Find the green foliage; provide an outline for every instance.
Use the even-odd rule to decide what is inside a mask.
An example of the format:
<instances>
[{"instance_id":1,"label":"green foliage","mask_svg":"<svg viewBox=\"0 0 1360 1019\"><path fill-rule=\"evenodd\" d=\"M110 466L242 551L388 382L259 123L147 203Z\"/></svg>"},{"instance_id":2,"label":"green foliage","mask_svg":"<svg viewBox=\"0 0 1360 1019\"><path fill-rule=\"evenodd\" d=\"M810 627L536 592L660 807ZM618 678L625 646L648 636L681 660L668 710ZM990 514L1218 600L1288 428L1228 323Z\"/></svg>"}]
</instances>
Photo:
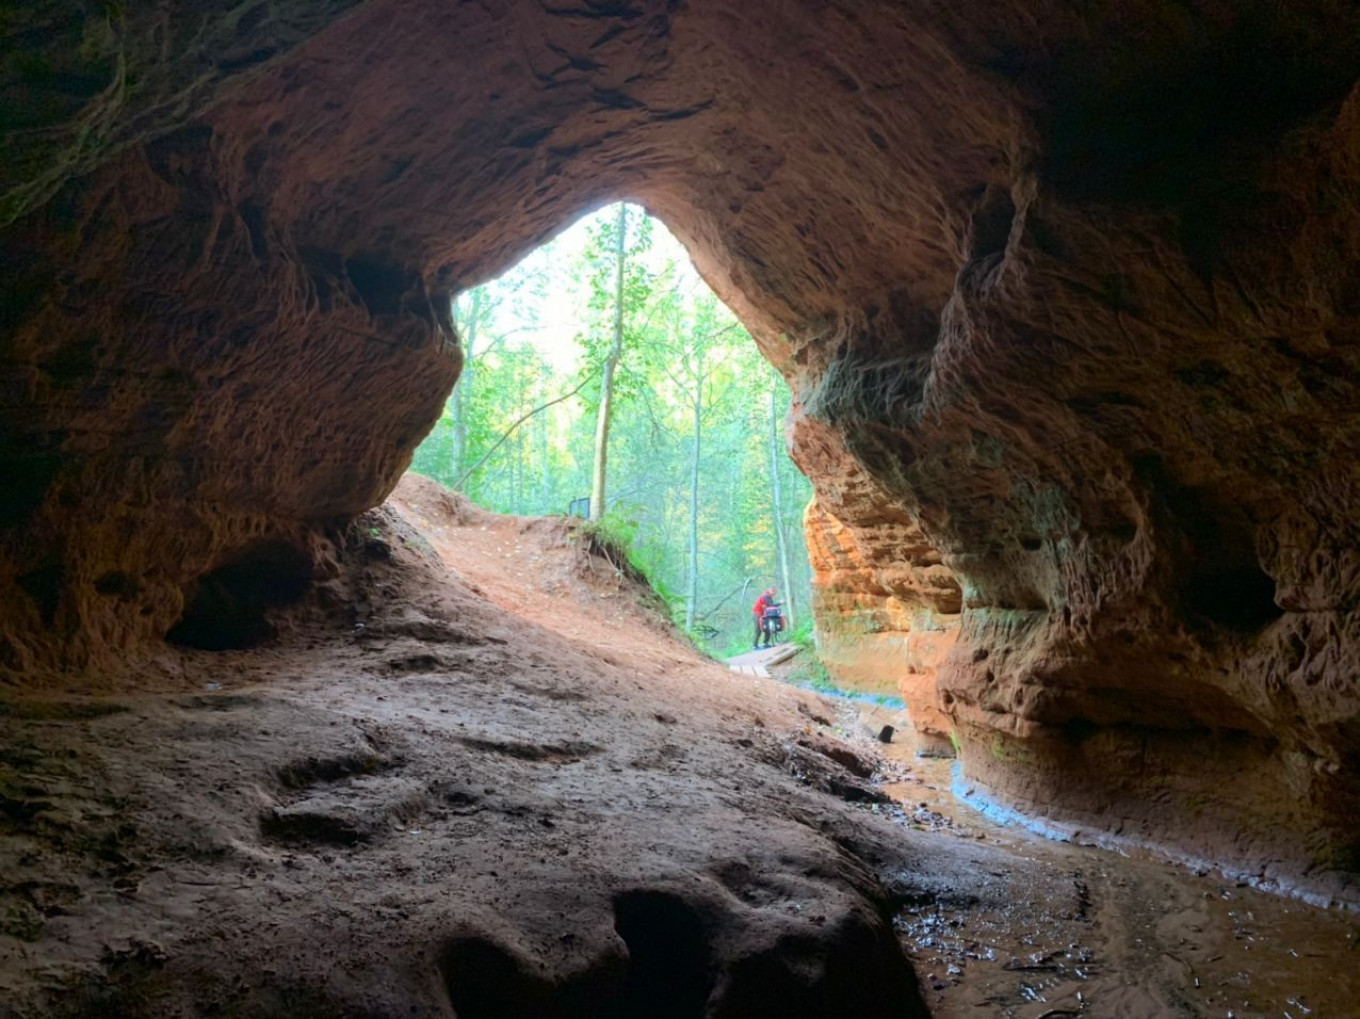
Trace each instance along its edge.
<instances>
[{"instance_id":1,"label":"green foliage","mask_svg":"<svg viewBox=\"0 0 1360 1019\"><path fill-rule=\"evenodd\" d=\"M748 633L744 636L735 636L729 639L728 643L720 651L716 653L716 657L729 658L742 654L752 649L752 634Z\"/></svg>"},{"instance_id":2,"label":"green foliage","mask_svg":"<svg viewBox=\"0 0 1360 1019\"><path fill-rule=\"evenodd\" d=\"M656 312L659 277L648 269L644 257L652 247L653 221L648 217L632 213L626 217L623 292L623 347L627 355L620 362L614 378L614 397L621 402L635 398L648 389L647 361L631 355L643 349ZM616 251L618 224L614 215L604 215L587 228L588 243L578 273L585 292L588 313L586 328L575 337L583 353L581 372L582 378L598 372L612 349L617 288L616 271ZM583 401L593 416L598 400L598 390L588 386L583 392Z\"/></svg>"},{"instance_id":3,"label":"green foliage","mask_svg":"<svg viewBox=\"0 0 1360 1019\"><path fill-rule=\"evenodd\" d=\"M791 403L791 393L729 310L704 286L662 227L629 209L624 287L624 353L616 372L609 460L608 507L600 538L616 542L628 564L647 578L680 620L685 618L691 577L690 528L693 522L698 547L693 638L709 649L750 647L752 603L761 589L779 582L775 530L778 525L791 545L794 622L803 625L810 599L810 578L800 521L811 487L785 454L777 457L785 517L776 521L771 506L770 392L781 422ZM499 279L458 297L454 318L464 345L468 366L440 420L416 453L412 469L462 490L476 503L499 512L539 515L564 512L572 500L589 495L598 387L593 381L613 339L617 207L603 209L574 234L579 243L574 253L561 238ZM577 355L570 367L531 341L549 331ZM691 522L690 501L697 438L698 510ZM531 412L584 382L579 393L536 414Z\"/></svg>"},{"instance_id":4,"label":"green foliage","mask_svg":"<svg viewBox=\"0 0 1360 1019\"><path fill-rule=\"evenodd\" d=\"M803 686L821 693L834 695L844 693L841 689L835 685L824 663L813 657L789 675L789 682L799 686Z\"/></svg>"},{"instance_id":5,"label":"green foliage","mask_svg":"<svg viewBox=\"0 0 1360 1019\"><path fill-rule=\"evenodd\" d=\"M813 630L813 620L809 614L789 635L790 641L807 651L815 650L815 640Z\"/></svg>"},{"instance_id":6,"label":"green foliage","mask_svg":"<svg viewBox=\"0 0 1360 1019\"><path fill-rule=\"evenodd\" d=\"M578 533L597 542L624 560L640 575L647 576L647 562L636 546L639 530L638 520L623 509L616 507L607 512L599 519L582 523L578 529Z\"/></svg>"},{"instance_id":7,"label":"green foliage","mask_svg":"<svg viewBox=\"0 0 1360 1019\"><path fill-rule=\"evenodd\" d=\"M658 548L641 530L638 520L624 508L615 507L598 520L583 522L577 529L578 534L590 541L620 568L632 573L636 578L645 581L668 606L673 615L677 604L683 604L683 597L670 588L659 570Z\"/></svg>"},{"instance_id":8,"label":"green foliage","mask_svg":"<svg viewBox=\"0 0 1360 1019\"><path fill-rule=\"evenodd\" d=\"M642 569L633 562L632 544L637 532L637 522L622 514L610 512L597 520L584 522L577 527L576 536L592 544L592 549L603 555L621 569L631 569L644 576Z\"/></svg>"}]
</instances>

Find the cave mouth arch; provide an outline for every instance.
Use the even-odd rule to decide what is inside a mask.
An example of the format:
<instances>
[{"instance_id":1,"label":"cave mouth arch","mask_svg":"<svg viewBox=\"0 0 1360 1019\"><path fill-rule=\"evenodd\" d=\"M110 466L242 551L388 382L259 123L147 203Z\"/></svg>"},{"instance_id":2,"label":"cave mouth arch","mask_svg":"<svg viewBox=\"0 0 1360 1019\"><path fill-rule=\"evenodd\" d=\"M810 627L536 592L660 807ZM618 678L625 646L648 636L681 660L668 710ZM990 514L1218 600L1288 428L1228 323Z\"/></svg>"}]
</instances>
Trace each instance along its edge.
<instances>
[{"instance_id":1,"label":"cave mouth arch","mask_svg":"<svg viewBox=\"0 0 1360 1019\"><path fill-rule=\"evenodd\" d=\"M787 430L794 400L786 379L769 362L739 319L708 286L678 238L643 206L615 201L577 218L498 277L455 296L450 317L462 350L463 368L438 420L413 455L412 470L457 491L484 509L519 516L582 516L594 521L586 540L610 548L624 570L647 578L673 605L675 620L711 653L725 657L752 645L751 606L760 590L778 587L789 633L801 622L805 633L812 594L802 515L813 491L789 455ZM607 365L611 390L602 506L596 509L603 381Z\"/></svg>"},{"instance_id":2,"label":"cave mouth arch","mask_svg":"<svg viewBox=\"0 0 1360 1019\"><path fill-rule=\"evenodd\" d=\"M446 295L491 274L602 196L633 195L674 226L774 364L809 388L847 359L917 380L881 417L898 456L869 466L853 457L842 420L798 421L800 458L826 489L834 522L857 535L826 553L844 580L836 595L936 594L918 533L1033 577L1055 615L992 613L977 630L993 657L970 674L971 646L948 659L975 706L980 755L992 733L1031 730L987 685L1046 684L1059 667L1068 694L1110 727L1144 720L1152 701L1207 717L1226 700L1271 732L1258 761L1263 788L1298 779L1260 814L1244 807L1217 827L1254 831L1236 840L1155 810L1147 828L1178 832L1189 849L1313 865L1306 847L1327 840L1324 805L1353 803L1357 656L1354 499L1347 501L1357 454L1355 332L1356 35L1345 3L1244 4L1178 13L1175 32L1146 10L1095 14L1056 6L1032 17L833 3L814 19L803 4L734 3L559 6L375 1L286 28L258 12L199 24L197 15L128 8L126 32L91 32L89 53L134 38L158 43L96 55L99 67L126 58L138 86L123 104L50 94L70 77L36 74L21 87L59 101L32 107L73 118L33 137L75 140L63 157L14 160L32 178L6 189L0 279L9 312L0 471L18 486L0 510L4 621L0 660L23 681L34 669L120 660L176 625L186 588L265 534L317 529L377 506L440 411L458 369L456 347L439 318ZM1208 505L1240 505L1249 527L1222 543L1201 534L1198 551L1233 559L1233 569L1179 570L1171 527L1097 533L1090 520L1133 520L1150 504L1128 467L1151 450ZM1043 806L1119 763L1114 752L1079 776L1060 759L1012 769ZM1001 520L1009 492L1043 494L1045 520ZM1187 605L1230 639L1207 642L1176 615ZM1221 105L1241 82L1273 102ZM1316 767L1299 771L1270 747L1297 747ZM175 47L206 28L231 45ZM1299 824L1282 803L1319 804Z\"/></svg>"}]
</instances>

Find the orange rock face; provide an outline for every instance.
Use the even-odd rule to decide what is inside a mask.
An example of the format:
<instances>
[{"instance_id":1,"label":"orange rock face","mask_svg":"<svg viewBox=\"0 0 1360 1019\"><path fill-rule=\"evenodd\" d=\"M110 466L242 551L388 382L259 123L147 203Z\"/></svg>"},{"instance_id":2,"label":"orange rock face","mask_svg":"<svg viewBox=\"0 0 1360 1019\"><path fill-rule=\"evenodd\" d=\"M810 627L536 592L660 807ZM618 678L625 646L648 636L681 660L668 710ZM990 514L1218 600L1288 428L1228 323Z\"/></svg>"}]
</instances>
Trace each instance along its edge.
<instances>
[{"instance_id":1,"label":"orange rock face","mask_svg":"<svg viewBox=\"0 0 1360 1019\"><path fill-rule=\"evenodd\" d=\"M0 662L17 675L121 657L185 623L281 596L306 581L311 537L389 491L457 375L459 356L444 312L450 293L485 279L588 207L619 196L641 201L667 220L796 390L795 453L819 490L812 517L822 629L838 671L886 681L896 661L923 729L957 729L966 771L999 799L1088 828L1213 859L1239 872L1345 896L1360 859L1353 819L1360 805L1360 474L1360 347L1360 25L1348 2L1178 4L1152 0L1096 10L1057 4L674 3L377 1L362 5L282 3L230 15L119 8L13 37L31 53L6 80L45 121L9 130L0 255L5 329L0 412ZM169 47L179 38L217 40L217 47ZM105 57L122 84L102 89Z\"/></svg>"},{"instance_id":2,"label":"orange rock face","mask_svg":"<svg viewBox=\"0 0 1360 1019\"><path fill-rule=\"evenodd\" d=\"M819 655L839 685L862 692L901 695L906 702L923 751L952 752L948 738L953 724L941 708L937 686L937 669L957 638L961 595L956 580L905 511L893 509L892 501L842 453L837 455L835 436L802 415L795 416L794 449L818 481L819 495L806 512L805 525L814 580L814 611ZM849 527L841 518L856 522Z\"/></svg>"}]
</instances>

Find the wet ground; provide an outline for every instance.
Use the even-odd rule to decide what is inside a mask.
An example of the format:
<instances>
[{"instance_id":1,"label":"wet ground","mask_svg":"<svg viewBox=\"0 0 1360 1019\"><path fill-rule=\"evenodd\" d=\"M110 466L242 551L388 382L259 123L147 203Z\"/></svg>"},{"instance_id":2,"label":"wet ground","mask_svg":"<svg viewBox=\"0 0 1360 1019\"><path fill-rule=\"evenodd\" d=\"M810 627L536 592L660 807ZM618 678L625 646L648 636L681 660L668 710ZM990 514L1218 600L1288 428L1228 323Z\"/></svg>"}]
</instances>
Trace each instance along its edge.
<instances>
[{"instance_id":1,"label":"wet ground","mask_svg":"<svg viewBox=\"0 0 1360 1019\"><path fill-rule=\"evenodd\" d=\"M1001 825L961 802L968 786L955 761L917 758L910 740L899 736L883 749L889 761L885 789L899 805L885 808L904 826L936 832L942 837L984 841L1013 854L1017 867L986 874L981 888L999 892L905 906L895 922L921 977L926 999L937 1019L990 1016L1038 1019L1077 1016L1141 1019L1162 1016L1293 1019L1360 1016L1360 917L1339 911L1328 911L1154 860L1048 840L1017 825ZM887 723L910 732L899 712L861 705L843 711L843 725L865 737Z\"/></svg>"}]
</instances>

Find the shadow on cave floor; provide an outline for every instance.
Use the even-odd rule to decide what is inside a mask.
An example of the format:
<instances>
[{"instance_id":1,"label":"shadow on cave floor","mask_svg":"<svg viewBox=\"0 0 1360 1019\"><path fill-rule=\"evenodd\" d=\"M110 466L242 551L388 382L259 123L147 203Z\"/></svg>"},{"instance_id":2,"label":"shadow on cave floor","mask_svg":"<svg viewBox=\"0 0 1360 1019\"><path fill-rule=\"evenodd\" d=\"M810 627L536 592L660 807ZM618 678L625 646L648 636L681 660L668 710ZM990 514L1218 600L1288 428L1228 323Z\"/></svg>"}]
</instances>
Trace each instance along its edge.
<instances>
[{"instance_id":1,"label":"shadow on cave floor","mask_svg":"<svg viewBox=\"0 0 1360 1019\"><path fill-rule=\"evenodd\" d=\"M985 1014L1021 1018L1042 1016L1264 1016L1353 1015L1360 993L1360 973L1350 962L1360 942L1353 916L1278 897L1210 873L1195 873L1147 854L1135 855L1053 840L1027 829L1020 819L999 821L964 802L973 792L957 760L918 757L908 714L894 708L861 704L841 711L841 727L866 742L887 723L899 734L882 752L887 762L882 789L893 799L896 820L907 828L1002 848L1016 865L1038 865L1045 880L1018 886L1019 871L1006 867L977 875L982 885L1009 885L1012 895L972 899L965 895L905 904L894 922L919 975L931 1014L939 1018Z\"/></svg>"},{"instance_id":2,"label":"shadow on cave floor","mask_svg":"<svg viewBox=\"0 0 1360 1019\"><path fill-rule=\"evenodd\" d=\"M838 1017L863 1014L1111 1017L1346 1014L1356 996L1354 920L1165 866L1050 842L982 820L949 798L948 766L872 740L887 711L734 674L636 620L647 594L571 539L562 521L493 517L450 502L429 482L404 483L388 506L363 524L351 582L327 588L329 623L307 627L277 616L277 636L261 648L212 652L170 645L118 693L0 701L0 1009L2 1019L244 1015L260 1017L458 1015L464 1019L597 1016Z\"/></svg>"}]
</instances>

